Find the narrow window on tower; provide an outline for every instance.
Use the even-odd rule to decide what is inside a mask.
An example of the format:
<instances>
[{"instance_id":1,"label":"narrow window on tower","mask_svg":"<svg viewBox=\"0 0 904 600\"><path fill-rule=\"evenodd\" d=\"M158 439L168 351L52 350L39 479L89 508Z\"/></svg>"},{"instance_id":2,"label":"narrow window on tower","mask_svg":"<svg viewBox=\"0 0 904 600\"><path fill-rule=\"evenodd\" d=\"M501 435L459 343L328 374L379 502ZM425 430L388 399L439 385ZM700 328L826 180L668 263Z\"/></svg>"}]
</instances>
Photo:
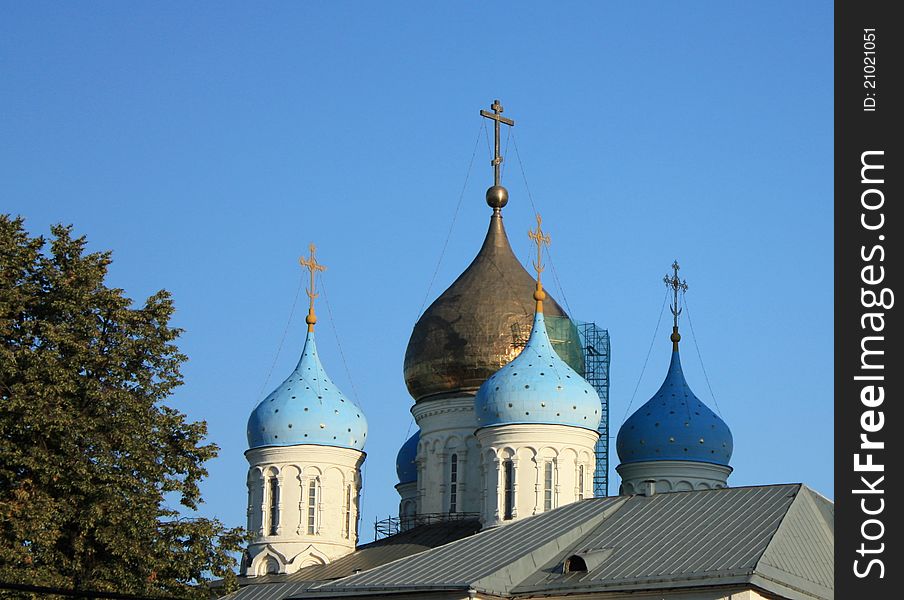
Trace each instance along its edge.
<instances>
[{"instance_id":1,"label":"narrow window on tower","mask_svg":"<svg viewBox=\"0 0 904 600\"><path fill-rule=\"evenodd\" d=\"M345 508L344 535L345 538L350 538L351 528L351 512L352 490L352 486L349 484L346 489Z\"/></svg>"},{"instance_id":2,"label":"narrow window on tower","mask_svg":"<svg viewBox=\"0 0 904 600\"><path fill-rule=\"evenodd\" d=\"M247 489L248 489L247 500L247 506L246 510L247 516L247 529L250 531L253 527L253 510L254 502L253 493L252 482L249 477Z\"/></svg>"},{"instance_id":3,"label":"narrow window on tower","mask_svg":"<svg viewBox=\"0 0 904 600\"><path fill-rule=\"evenodd\" d=\"M578 500L584 500L584 465L579 465L578 470Z\"/></svg>"},{"instance_id":4,"label":"narrow window on tower","mask_svg":"<svg viewBox=\"0 0 904 600\"><path fill-rule=\"evenodd\" d=\"M457 474L458 464L457 454L451 454L450 475L450 497L449 512L453 513L457 512Z\"/></svg>"},{"instance_id":5,"label":"narrow window on tower","mask_svg":"<svg viewBox=\"0 0 904 600\"><path fill-rule=\"evenodd\" d=\"M319 478L312 478L309 483L308 492L308 526L307 531L309 535L313 535L317 533L317 514L319 490Z\"/></svg>"},{"instance_id":6,"label":"narrow window on tower","mask_svg":"<svg viewBox=\"0 0 904 600\"><path fill-rule=\"evenodd\" d=\"M278 519L279 487L277 477L273 476L269 478L269 535L277 535Z\"/></svg>"},{"instance_id":7,"label":"narrow window on tower","mask_svg":"<svg viewBox=\"0 0 904 600\"><path fill-rule=\"evenodd\" d=\"M510 520L513 518L515 497L514 499L514 465L512 460L508 459L503 462L504 480L504 520Z\"/></svg>"},{"instance_id":8,"label":"narrow window on tower","mask_svg":"<svg viewBox=\"0 0 904 600\"><path fill-rule=\"evenodd\" d=\"M553 465L552 461L546 461L544 468L544 511L548 511L552 509L553 499Z\"/></svg>"}]
</instances>

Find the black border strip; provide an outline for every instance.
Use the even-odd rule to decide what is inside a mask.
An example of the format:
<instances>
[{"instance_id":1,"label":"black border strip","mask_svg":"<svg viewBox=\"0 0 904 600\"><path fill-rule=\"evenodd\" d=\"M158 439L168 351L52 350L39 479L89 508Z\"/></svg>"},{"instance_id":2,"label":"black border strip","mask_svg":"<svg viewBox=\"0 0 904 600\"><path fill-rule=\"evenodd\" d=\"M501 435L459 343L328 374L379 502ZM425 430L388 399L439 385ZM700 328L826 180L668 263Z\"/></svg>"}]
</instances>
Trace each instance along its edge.
<instances>
[{"instance_id":1,"label":"black border strip","mask_svg":"<svg viewBox=\"0 0 904 600\"><path fill-rule=\"evenodd\" d=\"M904 120L904 108L900 93L900 79L904 69L900 54L904 24L892 17L892 3L848 1L835 4L835 486L836 518L835 563L836 597L842 599L898 599L904 575L900 515L904 508L902 494L892 491L902 487L900 462L904 453L901 403L904 399L904 362L899 349L904 342L897 303L903 302L902 276L901 239L904 235L900 178L904 177L904 158L897 150L902 133L893 123Z\"/></svg>"}]
</instances>

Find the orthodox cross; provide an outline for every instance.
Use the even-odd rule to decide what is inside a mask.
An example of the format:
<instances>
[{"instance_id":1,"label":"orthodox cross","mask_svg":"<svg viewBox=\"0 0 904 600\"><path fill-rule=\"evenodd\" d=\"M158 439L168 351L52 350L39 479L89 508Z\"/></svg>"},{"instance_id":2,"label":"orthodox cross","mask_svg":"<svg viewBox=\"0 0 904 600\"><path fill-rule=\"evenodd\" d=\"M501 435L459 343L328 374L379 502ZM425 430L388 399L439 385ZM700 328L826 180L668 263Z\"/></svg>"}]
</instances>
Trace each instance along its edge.
<instances>
[{"instance_id":1,"label":"orthodox cross","mask_svg":"<svg viewBox=\"0 0 904 600\"><path fill-rule=\"evenodd\" d=\"M538 291L542 289L541 278L541 274L545 268L542 265L542 249L544 245L549 246L551 239L549 235L543 231L541 225L542 221L541 216L538 214L536 215L537 227L535 231L529 230L528 234L530 239L534 240L537 246L537 259L534 265L537 272L537 283Z\"/></svg>"},{"instance_id":2,"label":"orthodox cross","mask_svg":"<svg viewBox=\"0 0 904 600\"><path fill-rule=\"evenodd\" d=\"M315 293L315 276L318 271L323 272L327 267L317 262L315 255L316 247L312 242L309 247L310 256L307 259L303 257L299 259L300 265L308 269L310 276L310 287L306 290L310 301L308 314L305 321L308 325L308 331L313 331L314 324L316 323L316 317L314 311L314 300L319 294Z\"/></svg>"},{"instance_id":3,"label":"orthodox cross","mask_svg":"<svg viewBox=\"0 0 904 600\"><path fill-rule=\"evenodd\" d=\"M673 272L672 276L666 275L663 280L667 287L673 290L674 298L674 302L670 308L674 318L673 328L677 333L678 321L678 317L682 311L679 305L678 295L680 290L682 293L687 291L688 285L685 280L679 279L678 274L680 267L676 259L672 265Z\"/></svg>"},{"instance_id":4,"label":"orthodox cross","mask_svg":"<svg viewBox=\"0 0 904 600\"><path fill-rule=\"evenodd\" d=\"M500 166L503 160L500 154L500 124L503 123L510 126L514 126L514 121L501 116L504 109L497 98L491 106L492 112L484 110L480 110L480 115L494 121L495 136L494 157L491 163L494 168L494 186L500 186Z\"/></svg>"}]
</instances>

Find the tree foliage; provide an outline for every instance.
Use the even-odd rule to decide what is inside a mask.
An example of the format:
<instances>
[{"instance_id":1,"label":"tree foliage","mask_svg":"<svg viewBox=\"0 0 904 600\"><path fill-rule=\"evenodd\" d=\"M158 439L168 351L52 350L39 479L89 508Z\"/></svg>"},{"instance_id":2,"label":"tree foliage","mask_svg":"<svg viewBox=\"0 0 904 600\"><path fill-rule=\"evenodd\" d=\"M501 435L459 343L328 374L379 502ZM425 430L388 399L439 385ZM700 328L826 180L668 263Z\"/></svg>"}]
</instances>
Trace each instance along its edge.
<instances>
[{"instance_id":1,"label":"tree foliage","mask_svg":"<svg viewBox=\"0 0 904 600\"><path fill-rule=\"evenodd\" d=\"M174 344L181 331L168 325L175 309L167 291L156 292L137 308L122 290L104 285L111 253L87 253L85 237L73 237L71 227L53 226L51 240L29 236L21 220L0 215L0 580L79 590L112 591L142 595L209 596L204 584L211 575L234 582L232 553L240 549L245 537L241 529L227 529L217 520L181 518L175 502L194 510L201 501L199 482L207 474L203 463L216 455L218 447L205 441L206 423L188 421L185 415L162 403L181 382L180 365L186 359Z\"/></svg>"}]
</instances>

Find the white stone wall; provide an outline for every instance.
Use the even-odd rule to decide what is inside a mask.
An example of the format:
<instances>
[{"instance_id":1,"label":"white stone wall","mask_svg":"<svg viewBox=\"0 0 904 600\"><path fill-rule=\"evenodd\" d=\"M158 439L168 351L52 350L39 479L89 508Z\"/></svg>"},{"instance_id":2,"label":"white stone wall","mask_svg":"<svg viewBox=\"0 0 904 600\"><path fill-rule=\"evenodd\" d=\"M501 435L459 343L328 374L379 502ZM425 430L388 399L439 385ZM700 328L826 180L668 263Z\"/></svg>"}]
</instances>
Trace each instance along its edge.
<instances>
[{"instance_id":1,"label":"white stone wall","mask_svg":"<svg viewBox=\"0 0 904 600\"><path fill-rule=\"evenodd\" d=\"M249 546L243 572L251 577L271 572L291 573L311 564L325 564L353 551L357 542L358 500L361 486L360 467L366 457L363 452L351 449L311 445L251 449L245 453L250 466L247 480L248 488L247 528L255 535ZM310 507L314 508L314 533L309 532ZM314 483L315 497L311 503L310 488ZM273 481L278 489L273 503Z\"/></svg>"},{"instance_id":2,"label":"white stone wall","mask_svg":"<svg viewBox=\"0 0 904 600\"><path fill-rule=\"evenodd\" d=\"M417 486L417 514L448 513L451 507L451 462L453 454L457 460L456 513L476 513L480 511L481 488L480 483L480 454L477 440L474 434L476 427L472 395L431 400L412 406L411 411L421 431L417 454L418 479Z\"/></svg>"},{"instance_id":3,"label":"white stone wall","mask_svg":"<svg viewBox=\"0 0 904 600\"><path fill-rule=\"evenodd\" d=\"M553 479L550 504L552 508L592 496L595 461L594 446L598 438L597 432L581 428L558 425L513 425L485 428L478 431L473 405L473 395L435 399L414 405L411 410L421 431L417 454L418 477L415 495L416 514L450 513L452 492L451 465L453 457L457 460L456 512L479 514L485 527L504 523L504 475L501 468L505 460L512 459L515 470L516 500L512 520L545 511L546 507L545 484L545 463L552 463ZM399 485L401 515L407 497Z\"/></svg>"},{"instance_id":4,"label":"white stone wall","mask_svg":"<svg viewBox=\"0 0 904 600\"><path fill-rule=\"evenodd\" d=\"M732 471L732 467L693 461L669 461L663 460L621 464L616 469L622 479L620 495L645 494L650 483L655 484L655 493L664 493L669 492L714 489L727 487L727 479Z\"/></svg>"},{"instance_id":5,"label":"white stone wall","mask_svg":"<svg viewBox=\"0 0 904 600\"><path fill-rule=\"evenodd\" d=\"M400 530L404 531L414 526L417 506L417 481L413 482L396 484L396 489L400 496L399 510Z\"/></svg>"},{"instance_id":6,"label":"white stone wall","mask_svg":"<svg viewBox=\"0 0 904 600\"><path fill-rule=\"evenodd\" d=\"M477 431L476 435L481 448L482 488L483 492L480 505L481 521L484 527L500 525L546 511L546 494L545 463L552 464L551 509L592 496L595 461L594 446L598 438L597 432L581 428L561 425L514 424L483 428ZM505 508L506 484L505 467L507 461L511 461L514 475L513 488L514 500L510 519L506 519Z\"/></svg>"}]
</instances>

